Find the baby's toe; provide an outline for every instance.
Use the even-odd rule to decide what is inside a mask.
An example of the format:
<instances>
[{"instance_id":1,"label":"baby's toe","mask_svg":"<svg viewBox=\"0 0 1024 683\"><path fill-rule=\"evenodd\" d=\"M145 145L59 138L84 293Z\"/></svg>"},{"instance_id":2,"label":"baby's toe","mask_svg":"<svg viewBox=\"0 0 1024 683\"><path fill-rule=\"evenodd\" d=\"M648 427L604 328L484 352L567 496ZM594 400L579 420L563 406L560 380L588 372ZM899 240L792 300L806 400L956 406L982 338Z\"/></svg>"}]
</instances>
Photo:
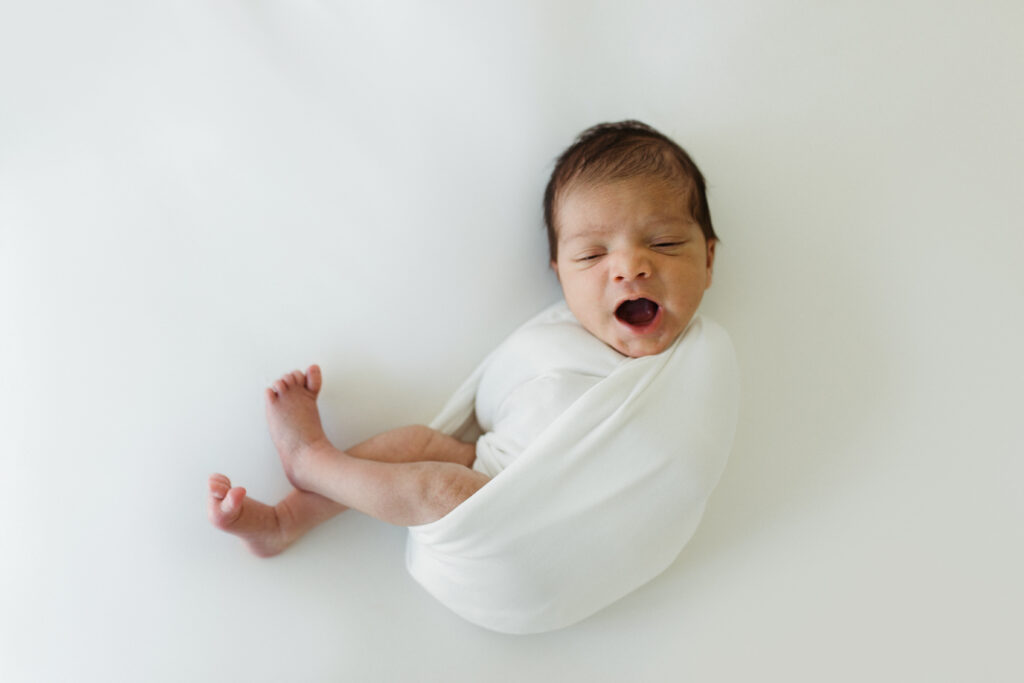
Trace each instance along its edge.
<instances>
[{"instance_id":1,"label":"baby's toe","mask_svg":"<svg viewBox=\"0 0 1024 683\"><path fill-rule=\"evenodd\" d=\"M213 474L209 480L209 490L212 496L218 500L223 499L231 488L231 484L229 478L221 474Z\"/></svg>"},{"instance_id":2,"label":"baby's toe","mask_svg":"<svg viewBox=\"0 0 1024 683\"><path fill-rule=\"evenodd\" d=\"M288 388L288 386L283 379L279 379L273 383L272 388L279 396L286 392Z\"/></svg>"},{"instance_id":3,"label":"baby's toe","mask_svg":"<svg viewBox=\"0 0 1024 683\"><path fill-rule=\"evenodd\" d=\"M314 364L309 367L306 374L306 387L315 394L319 392L322 384L322 376L320 367Z\"/></svg>"},{"instance_id":4,"label":"baby's toe","mask_svg":"<svg viewBox=\"0 0 1024 683\"><path fill-rule=\"evenodd\" d=\"M211 498L209 506L209 517L211 522L220 529L227 530L235 523L241 514L241 503L247 493L243 487L233 487L224 495L222 501Z\"/></svg>"},{"instance_id":5,"label":"baby's toe","mask_svg":"<svg viewBox=\"0 0 1024 683\"><path fill-rule=\"evenodd\" d=\"M291 373L291 377L293 386L301 387L305 386L306 380L305 376L300 370L296 370Z\"/></svg>"},{"instance_id":6,"label":"baby's toe","mask_svg":"<svg viewBox=\"0 0 1024 683\"><path fill-rule=\"evenodd\" d=\"M227 493L220 505L222 511L227 514L231 514L240 508L241 501L245 498L247 492L244 487L232 487Z\"/></svg>"}]
</instances>

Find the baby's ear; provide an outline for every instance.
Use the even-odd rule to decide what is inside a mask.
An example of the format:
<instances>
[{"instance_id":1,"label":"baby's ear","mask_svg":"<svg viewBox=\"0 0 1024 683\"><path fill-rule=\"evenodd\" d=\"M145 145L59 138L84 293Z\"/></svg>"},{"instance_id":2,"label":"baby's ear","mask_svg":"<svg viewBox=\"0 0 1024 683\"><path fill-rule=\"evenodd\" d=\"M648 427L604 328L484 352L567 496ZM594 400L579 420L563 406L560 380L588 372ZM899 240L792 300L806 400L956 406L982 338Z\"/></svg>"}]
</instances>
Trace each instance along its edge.
<instances>
[{"instance_id":1,"label":"baby's ear","mask_svg":"<svg viewBox=\"0 0 1024 683\"><path fill-rule=\"evenodd\" d=\"M707 240L706 270L707 272L706 285L706 289L711 285L713 273L713 269L715 254L715 248L717 244L717 240L715 239Z\"/></svg>"}]
</instances>

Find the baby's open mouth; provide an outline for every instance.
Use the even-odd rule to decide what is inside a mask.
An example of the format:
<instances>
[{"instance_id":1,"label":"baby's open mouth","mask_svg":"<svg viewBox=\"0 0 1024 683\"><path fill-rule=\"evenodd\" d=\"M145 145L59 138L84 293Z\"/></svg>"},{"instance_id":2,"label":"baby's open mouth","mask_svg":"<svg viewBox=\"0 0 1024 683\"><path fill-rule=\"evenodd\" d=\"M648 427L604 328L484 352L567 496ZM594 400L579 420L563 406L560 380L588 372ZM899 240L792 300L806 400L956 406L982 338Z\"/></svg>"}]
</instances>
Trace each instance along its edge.
<instances>
[{"instance_id":1,"label":"baby's open mouth","mask_svg":"<svg viewBox=\"0 0 1024 683\"><path fill-rule=\"evenodd\" d=\"M644 326L652 322L658 313L659 305L651 300L643 298L626 301L619 305L615 312L616 317L627 324L634 326Z\"/></svg>"}]
</instances>

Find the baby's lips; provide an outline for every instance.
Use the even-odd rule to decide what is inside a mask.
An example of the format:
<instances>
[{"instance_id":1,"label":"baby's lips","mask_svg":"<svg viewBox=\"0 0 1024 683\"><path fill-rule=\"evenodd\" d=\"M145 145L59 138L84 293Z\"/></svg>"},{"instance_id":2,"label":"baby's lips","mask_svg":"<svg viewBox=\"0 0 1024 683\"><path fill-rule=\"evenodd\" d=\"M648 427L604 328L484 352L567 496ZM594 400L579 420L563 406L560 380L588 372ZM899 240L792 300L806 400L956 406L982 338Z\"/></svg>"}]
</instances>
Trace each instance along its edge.
<instances>
[{"instance_id":1,"label":"baby's lips","mask_svg":"<svg viewBox=\"0 0 1024 683\"><path fill-rule=\"evenodd\" d=\"M648 293L639 291L635 291L623 295L617 300L615 305L616 309L623 304L629 301L633 301L643 299L647 299L660 307L660 303L656 297Z\"/></svg>"}]
</instances>

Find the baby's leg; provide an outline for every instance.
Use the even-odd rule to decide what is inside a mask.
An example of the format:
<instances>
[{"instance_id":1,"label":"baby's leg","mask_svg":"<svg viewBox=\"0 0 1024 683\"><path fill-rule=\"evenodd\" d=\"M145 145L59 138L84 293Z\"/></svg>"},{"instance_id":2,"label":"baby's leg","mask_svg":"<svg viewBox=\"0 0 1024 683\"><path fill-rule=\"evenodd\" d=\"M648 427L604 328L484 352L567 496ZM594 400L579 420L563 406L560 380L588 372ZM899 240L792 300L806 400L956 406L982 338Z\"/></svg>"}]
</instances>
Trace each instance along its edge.
<instances>
[{"instance_id":1,"label":"baby's leg","mask_svg":"<svg viewBox=\"0 0 1024 683\"><path fill-rule=\"evenodd\" d=\"M211 522L217 527L242 538L253 553L261 557L269 557L280 553L315 525L332 517L343 507L323 497L305 492L295 491L273 507L248 497L243 487L232 487L230 480L224 475L214 474L209 479L208 514Z\"/></svg>"},{"instance_id":2,"label":"baby's leg","mask_svg":"<svg viewBox=\"0 0 1024 683\"><path fill-rule=\"evenodd\" d=\"M224 475L213 475L210 482L209 516L215 526L243 538L254 553L260 556L269 556L279 553L312 528L345 510L346 506L313 492L295 489L273 507L246 497L244 488L232 486ZM320 368L314 365L305 374L295 371L275 383L275 391L268 391L268 420L271 424L271 435L283 459L295 445L320 439L328 443L321 427L315 401L322 384ZM346 454L358 458L393 463L407 463L421 461L449 462L469 468L475 459L475 447L439 433L425 426L413 425L380 434L349 449ZM271 399L283 396L289 398L287 410L278 412L282 404ZM289 418L296 415L296 427L289 426ZM291 392L291 388L304 388L306 392Z\"/></svg>"},{"instance_id":3,"label":"baby's leg","mask_svg":"<svg viewBox=\"0 0 1024 683\"><path fill-rule=\"evenodd\" d=\"M392 524L407 526L429 523L443 517L485 485L490 477L455 462L422 461L404 463L384 462L357 458L328 445L307 454L301 467L295 469L293 475L301 487Z\"/></svg>"},{"instance_id":4,"label":"baby's leg","mask_svg":"<svg viewBox=\"0 0 1024 683\"><path fill-rule=\"evenodd\" d=\"M423 524L440 518L483 486L489 478L468 468L475 458L475 447L423 427L406 428L378 436L347 453L336 448L327 440L320 423L315 401L322 382L319 368L311 366L306 374L296 371L281 378L267 392L267 413L271 434L288 478L296 488L315 493L388 522L403 525Z\"/></svg>"},{"instance_id":5,"label":"baby's leg","mask_svg":"<svg viewBox=\"0 0 1024 683\"><path fill-rule=\"evenodd\" d=\"M348 508L315 492L294 489L276 505L272 507L247 496L244 487L232 487L227 476L216 474L210 478L208 507L210 520L218 528L241 537L253 553L261 557L269 557L281 552L314 527L332 518ZM375 459L383 462L404 463L422 460L453 463L467 468L476 456L474 446L440 434L424 426L407 426L376 436L350 449L347 454L362 459Z\"/></svg>"}]
</instances>

